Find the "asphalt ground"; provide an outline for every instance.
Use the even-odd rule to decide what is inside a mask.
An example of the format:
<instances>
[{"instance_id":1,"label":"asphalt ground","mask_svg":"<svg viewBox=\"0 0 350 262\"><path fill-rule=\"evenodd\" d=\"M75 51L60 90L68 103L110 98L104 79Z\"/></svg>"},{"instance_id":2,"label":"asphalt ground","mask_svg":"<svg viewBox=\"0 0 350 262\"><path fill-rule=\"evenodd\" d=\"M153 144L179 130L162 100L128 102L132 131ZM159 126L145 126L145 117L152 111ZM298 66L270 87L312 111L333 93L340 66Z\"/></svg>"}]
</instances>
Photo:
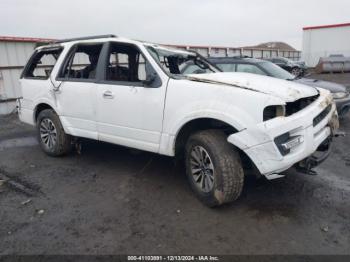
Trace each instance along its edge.
<instances>
[{"instance_id":1,"label":"asphalt ground","mask_svg":"<svg viewBox=\"0 0 350 262\"><path fill-rule=\"evenodd\" d=\"M35 129L19 122L16 115L0 117L0 178L6 181L0 181L0 255L13 254L88 254L92 255L111 254L321 254L350 254L350 165L349 136L334 139L332 155L317 168L318 176L308 176L291 169L285 173L286 177L271 181L246 177L243 195L234 203L217 208L210 209L197 200L190 189L181 165L175 165L171 158L129 149L114 145L87 140L83 140L81 153L76 151L66 157L52 158L42 152L35 138ZM350 115L341 121L341 129L350 134Z\"/></svg>"}]
</instances>

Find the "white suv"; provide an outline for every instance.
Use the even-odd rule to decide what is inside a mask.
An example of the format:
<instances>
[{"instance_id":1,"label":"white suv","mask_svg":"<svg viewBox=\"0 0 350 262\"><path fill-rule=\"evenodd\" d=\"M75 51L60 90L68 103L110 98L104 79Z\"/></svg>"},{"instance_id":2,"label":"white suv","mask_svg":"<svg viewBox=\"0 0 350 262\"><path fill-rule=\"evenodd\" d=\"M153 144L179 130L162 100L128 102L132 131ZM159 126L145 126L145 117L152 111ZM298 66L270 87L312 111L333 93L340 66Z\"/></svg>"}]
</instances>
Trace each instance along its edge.
<instances>
[{"instance_id":1,"label":"white suv","mask_svg":"<svg viewBox=\"0 0 350 262\"><path fill-rule=\"evenodd\" d=\"M338 126L338 118L332 97L328 91L273 78L245 73L223 73L195 51L174 49L153 44L108 35L103 36L69 39L37 48L25 68L20 79L23 97L19 102L19 116L22 121L36 126L41 147L49 156L60 156L68 153L77 137L90 138L170 156L184 156L187 175L192 189L203 202L210 206L214 206L233 201L241 194L245 172L255 170L269 179L281 177L280 173L295 165L304 170L309 170L327 157L331 138ZM197 67L200 74L182 75L181 70L188 62ZM320 158L315 156L315 151L323 151Z\"/></svg>"}]
</instances>

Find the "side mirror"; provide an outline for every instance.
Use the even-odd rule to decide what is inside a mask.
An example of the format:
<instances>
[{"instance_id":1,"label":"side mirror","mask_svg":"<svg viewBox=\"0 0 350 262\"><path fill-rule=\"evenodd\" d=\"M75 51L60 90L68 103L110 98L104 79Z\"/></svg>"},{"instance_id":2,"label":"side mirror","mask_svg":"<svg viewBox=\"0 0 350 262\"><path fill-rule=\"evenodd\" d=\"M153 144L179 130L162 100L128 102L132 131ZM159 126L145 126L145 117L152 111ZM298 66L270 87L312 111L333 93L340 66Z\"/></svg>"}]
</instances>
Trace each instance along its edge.
<instances>
[{"instance_id":1,"label":"side mirror","mask_svg":"<svg viewBox=\"0 0 350 262\"><path fill-rule=\"evenodd\" d=\"M157 76L157 74L155 73L150 73L152 74L147 74L146 79L141 82L145 85L143 86L149 87L151 87L149 86L153 84L152 83L156 80Z\"/></svg>"}]
</instances>

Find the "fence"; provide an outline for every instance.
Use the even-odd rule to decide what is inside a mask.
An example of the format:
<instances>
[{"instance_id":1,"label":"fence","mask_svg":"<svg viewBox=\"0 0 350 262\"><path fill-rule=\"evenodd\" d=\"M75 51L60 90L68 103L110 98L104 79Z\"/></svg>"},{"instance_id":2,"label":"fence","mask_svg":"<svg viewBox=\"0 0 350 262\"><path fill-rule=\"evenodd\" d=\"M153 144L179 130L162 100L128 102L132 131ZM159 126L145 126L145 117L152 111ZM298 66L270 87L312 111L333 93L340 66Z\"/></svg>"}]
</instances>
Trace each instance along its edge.
<instances>
[{"instance_id":1,"label":"fence","mask_svg":"<svg viewBox=\"0 0 350 262\"><path fill-rule=\"evenodd\" d=\"M284 57L295 61L300 60L301 56L301 51L283 50L274 49L254 48L250 48L248 47L244 48L222 47L198 46L194 46L172 45L166 45L168 46L187 50L191 49L196 51L205 57L219 57L242 56L246 56L256 58Z\"/></svg>"}]
</instances>

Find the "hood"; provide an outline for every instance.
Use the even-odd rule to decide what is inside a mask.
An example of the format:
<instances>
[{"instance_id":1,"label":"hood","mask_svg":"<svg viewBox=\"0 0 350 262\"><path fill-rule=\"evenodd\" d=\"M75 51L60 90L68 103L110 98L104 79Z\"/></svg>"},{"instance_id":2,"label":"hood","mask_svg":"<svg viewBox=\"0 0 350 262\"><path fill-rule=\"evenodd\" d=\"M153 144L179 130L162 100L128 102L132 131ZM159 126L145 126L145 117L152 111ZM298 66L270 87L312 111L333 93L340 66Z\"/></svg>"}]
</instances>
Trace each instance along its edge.
<instances>
[{"instance_id":1,"label":"hood","mask_svg":"<svg viewBox=\"0 0 350 262\"><path fill-rule=\"evenodd\" d=\"M335 83L321 80L313 79L302 78L300 79L296 79L295 82L314 87L317 87L329 90L331 93L342 92L346 92L347 90L345 86Z\"/></svg>"},{"instance_id":2,"label":"hood","mask_svg":"<svg viewBox=\"0 0 350 262\"><path fill-rule=\"evenodd\" d=\"M286 102L292 102L297 100L301 98L307 97L314 96L318 94L318 90L314 88L290 81L288 81L270 77L247 73L243 73L219 72L221 73L197 74L193 74L187 75L187 79L193 81L203 82L215 84L219 84L231 86L237 88L241 88L274 96L279 98Z\"/></svg>"}]
</instances>

